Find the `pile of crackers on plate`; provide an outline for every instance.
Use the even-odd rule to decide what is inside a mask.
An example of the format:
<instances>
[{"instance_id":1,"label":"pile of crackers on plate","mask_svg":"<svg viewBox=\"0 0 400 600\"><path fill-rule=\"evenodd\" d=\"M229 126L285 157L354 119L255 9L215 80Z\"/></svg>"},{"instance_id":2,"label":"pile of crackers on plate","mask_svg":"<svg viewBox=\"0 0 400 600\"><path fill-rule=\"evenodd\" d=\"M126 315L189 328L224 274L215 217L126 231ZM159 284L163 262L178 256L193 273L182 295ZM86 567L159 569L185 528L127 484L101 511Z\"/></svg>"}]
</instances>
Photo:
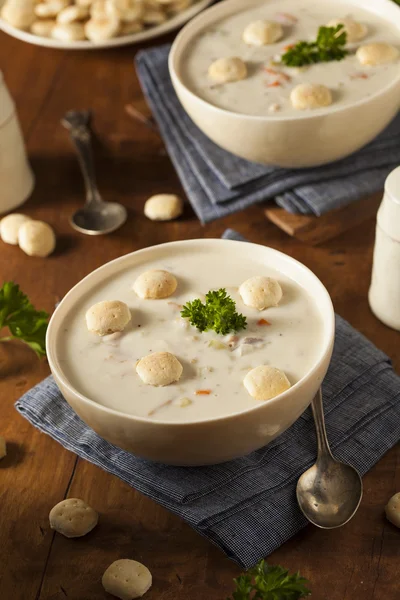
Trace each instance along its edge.
<instances>
[{"instance_id":1,"label":"pile of crackers on plate","mask_svg":"<svg viewBox=\"0 0 400 600\"><path fill-rule=\"evenodd\" d=\"M38 36L51 38L64 42L72 42L86 40L98 43L117 37L140 32L146 28L153 27L161 24L191 6L197 0L6 0L1 10L1 16L4 20L15 28L27 31Z\"/></svg>"}]
</instances>

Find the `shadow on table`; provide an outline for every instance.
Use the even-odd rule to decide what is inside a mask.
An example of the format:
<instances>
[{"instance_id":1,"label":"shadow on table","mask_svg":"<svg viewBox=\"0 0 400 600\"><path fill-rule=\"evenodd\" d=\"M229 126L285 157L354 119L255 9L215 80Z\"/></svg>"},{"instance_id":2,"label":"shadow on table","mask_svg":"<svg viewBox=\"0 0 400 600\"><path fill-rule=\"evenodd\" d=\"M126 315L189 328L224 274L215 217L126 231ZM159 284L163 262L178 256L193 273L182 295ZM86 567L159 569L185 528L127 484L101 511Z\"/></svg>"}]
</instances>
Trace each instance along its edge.
<instances>
[{"instance_id":1,"label":"shadow on table","mask_svg":"<svg viewBox=\"0 0 400 600\"><path fill-rule=\"evenodd\" d=\"M8 442L7 445L7 454L4 458L0 460L0 470L9 468L17 465L22 462L26 454L26 452L23 446L14 442Z\"/></svg>"},{"instance_id":2,"label":"shadow on table","mask_svg":"<svg viewBox=\"0 0 400 600\"><path fill-rule=\"evenodd\" d=\"M38 359L34 352L28 346L21 342L16 340L6 341L0 343L0 380L4 381L8 378L15 378L15 388L24 388L27 379L26 378L30 373L36 370ZM0 336L1 337L9 335L5 328Z\"/></svg>"}]
</instances>

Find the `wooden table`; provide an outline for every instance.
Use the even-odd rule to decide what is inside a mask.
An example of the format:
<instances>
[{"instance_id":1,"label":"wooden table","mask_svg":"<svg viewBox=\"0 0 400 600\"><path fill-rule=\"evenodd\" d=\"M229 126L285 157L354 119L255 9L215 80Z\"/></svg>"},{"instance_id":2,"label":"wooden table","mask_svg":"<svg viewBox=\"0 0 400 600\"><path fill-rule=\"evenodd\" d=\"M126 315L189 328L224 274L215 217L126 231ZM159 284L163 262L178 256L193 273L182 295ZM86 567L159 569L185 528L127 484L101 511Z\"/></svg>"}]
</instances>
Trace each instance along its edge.
<instances>
[{"instance_id":1,"label":"wooden table","mask_svg":"<svg viewBox=\"0 0 400 600\"><path fill-rule=\"evenodd\" d=\"M134 48L82 53L55 51L33 47L0 33L0 66L17 105L37 181L34 194L23 210L31 216L51 223L58 235L57 252L48 259L29 258L16 247L1 244L0 281L16 280L37 306L52 312L55 302L85 275L109 260L142 247L171 240L201 237L219 237L227 227L234 227L251 240L283 250L308 265L325 282L338 312L392 357L396 368L400 367L399 334L385 327L371 314L367 301L374 233L373 220L315 249L292 239L265 220L260 206L215 222L203 228L188 207L183 219L169 223L153 223L143 217L143 202L155 192L183 192L158 135L132 120L123 109L132 100L138 108L145 106L133 67ZM107 597L100 583L103 571L112 561L122 557L134 557L152 568L154 584L146 599L224 600L232 589L232 578L241 571L216 548L179 519L112 476L67 451L19 417L13 406L15 399L49 374L48 366L22 345L9 343L0 347L0 432L8 441L9 456L0 463L0 599L7 600L100 600ZM310 579L315 600L394 600L400 598L398 567L400 556L400 533L383 518L383 507L391 495L400 490L400 448L391 450L365 478L365 494L357 515L345 528L326 532L310 526L267 559L297 571ZM95 239L72 231L67 217L82 203L84 193L78 166L66 131L60 125L60 117L70 108L93 108L98 137L97 160L100 187L107 199L123 202L129 211L129 220L118 233ZM101 513L101 525L85 539L69 540L50 531L47 516L52 506L69 495L84 499Z\"/></svg>"}]
</instances>

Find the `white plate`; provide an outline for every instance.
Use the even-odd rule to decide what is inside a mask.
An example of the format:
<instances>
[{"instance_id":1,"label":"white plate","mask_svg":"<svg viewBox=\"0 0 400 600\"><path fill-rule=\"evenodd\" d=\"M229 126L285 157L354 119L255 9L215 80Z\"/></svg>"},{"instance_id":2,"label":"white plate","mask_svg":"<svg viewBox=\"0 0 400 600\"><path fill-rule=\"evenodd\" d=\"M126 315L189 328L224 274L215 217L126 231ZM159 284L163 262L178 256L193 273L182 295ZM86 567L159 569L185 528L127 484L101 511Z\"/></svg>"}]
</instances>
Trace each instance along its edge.
<instances>
[{"instance_id":1,"label":"white plate","mask_svg":"<svg viewBox=\"0 0 400 600\"><path fill-rule=\"evenodd\" d=\"M204 9L211 4L213 0L198 0L194 5L183 11L160 25L149 28L141 32L137 33L109 39L99 43L94 43L88 40L71 42L65 42L49 38L37 36L25 31L16 28L7 23L4 19L0 18L0 30L16 38L29 43L40 46L59 49L74 50L86 50L115 47L136 43L163 35L181 26ZM0 7L4 1L0 0Z\"/></svg>"}]
</instances>

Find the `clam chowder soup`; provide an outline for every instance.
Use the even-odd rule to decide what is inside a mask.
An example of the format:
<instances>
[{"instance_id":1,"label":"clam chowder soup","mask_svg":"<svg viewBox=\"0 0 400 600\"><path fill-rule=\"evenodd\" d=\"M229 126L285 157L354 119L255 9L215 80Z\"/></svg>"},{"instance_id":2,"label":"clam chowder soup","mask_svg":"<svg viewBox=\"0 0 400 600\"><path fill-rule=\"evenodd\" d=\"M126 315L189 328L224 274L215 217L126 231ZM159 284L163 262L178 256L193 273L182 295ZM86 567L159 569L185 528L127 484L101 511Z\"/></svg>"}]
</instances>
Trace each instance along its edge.
<instances>
[{"instance_id":1,"label":"clam chowder soup","mask_svg":"<svg viewBox=\"0 0 400 600\"><path fill-rule=\"evenodd\" d=\"M236 12L201 31L190 44L180 66L181 78L191 91L209 103L232 112L261 116L297 116L348 105L374 94L391 83L399 70L400 31L389 22L363 8L348 2L321 0L269 0L261 2L251 2L247 9ZM333 27L343 25L348 42L340 47L348 53L342 59L299 66L287 66L281 57L300 41L311 42L316 41L319 28L323 26Z\"/></svg>"},{"instance_id":2,"label":"clam chowder soup","mask_svg":"<svg viewBox=\"0 0 400 600\"><path fill-rule=\"evenodd\" d=\"M164 259L140 263L108 278L81 299L65 320L65 326L58 340L57 352L61 368L69 381L77 391L96 402L121 412L151 419L174 422L188 422L223 416L252 408L287 390L308 373L318 360L324 334L322 318L315 302L305 289L264 262L251 260L245 253L229 262L229 253L190 250L183 252L172 252ZM216 328L221 326L220 316L228 323L237 327L237 332L200 331L190 323L190 318L201 324L204 306L208 306L208 318L215 318ZM185 305L189 315L183 318L180 313ZM223 287L227 295L217 293ZM206 294L214 291L207 302Z\"/></svg>"}]
</instances>

